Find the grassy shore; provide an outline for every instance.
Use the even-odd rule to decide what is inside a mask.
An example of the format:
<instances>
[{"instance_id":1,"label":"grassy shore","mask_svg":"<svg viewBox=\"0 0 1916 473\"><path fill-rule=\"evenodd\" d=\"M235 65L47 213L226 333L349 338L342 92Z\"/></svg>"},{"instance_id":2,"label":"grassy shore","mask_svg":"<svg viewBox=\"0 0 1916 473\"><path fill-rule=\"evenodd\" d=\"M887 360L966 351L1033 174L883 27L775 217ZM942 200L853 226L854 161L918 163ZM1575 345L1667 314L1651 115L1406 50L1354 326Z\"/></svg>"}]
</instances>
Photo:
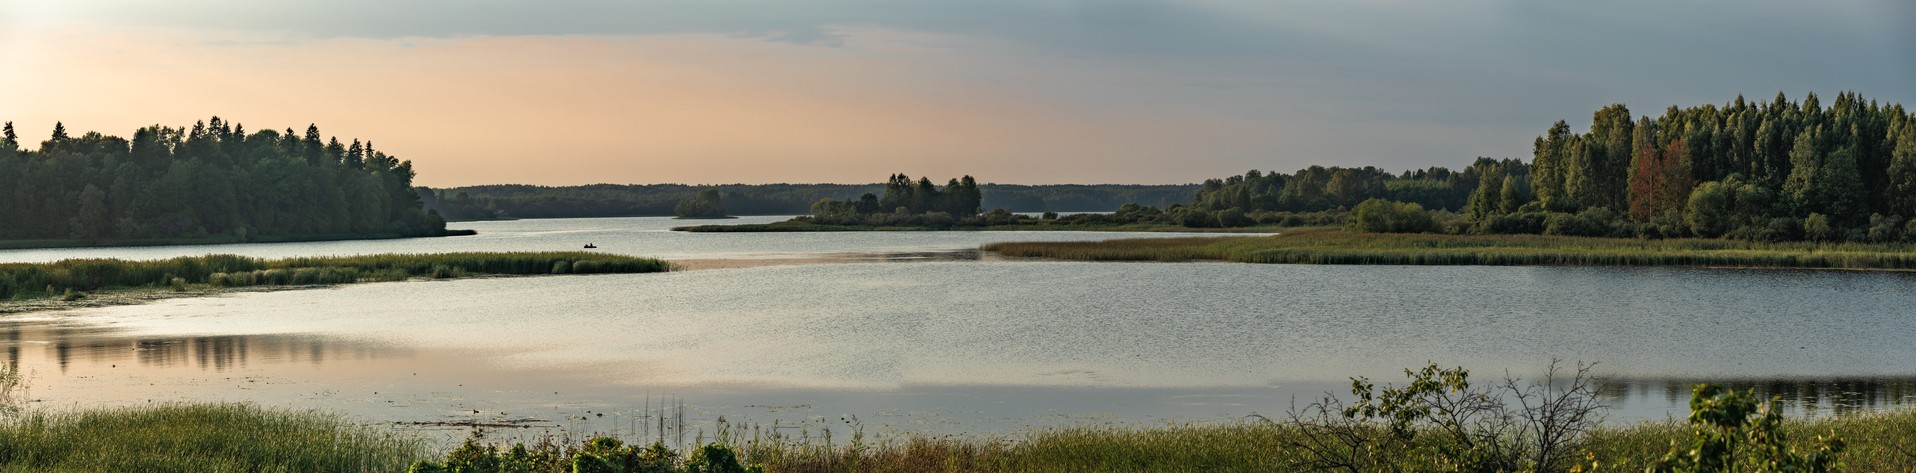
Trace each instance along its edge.
<instances>
[{"instance_id":1,"label":"grassy shore","mask_svg":"<svg viewBox=\"0 0 1916 473\"><path fill-rule=\"evenodd\" d=\"M38 299L80 300L95 291L132 292L191 292L211 289L315 285L404 280L412 278L449 278L502 275L636 273L669 271L669 263L654 259L581 252L479 252L471 253L368 255L364 256L263 259L229 255L214 255L145 261L110 259L77 259L46 263L22 263L0 264L0 301L32 301Z\"/></svg>"},{"instance_id":2,"label":"grassy shore","mask_svg":"<svg viewBox=\"0 0 1916 473\"><path fill-rule=\"evenodd\" d=\"M264 409L244 404L197 404L53 413L30 413L0 421L0 471L404 471L420 459L474 465L510 463L520 467L486 471L571 471L582 452L597 452L597 459L617 459L612 450L645 458L644 440L620 450L599 444L540 442L515 455L511 447L476 445L435 453L418 439L324 414ZM742 465L758 464L768 472L1075 471L1301 471L1297 446L1308 433L1277 423L1248 421L1222 425L1190 425L1147 428L1100 427L1033 432L1023 440L912 438L885 442L797 440L784 436L733 435L721 438ZM1901 411L1834 419L1785 421L1783 432L1794 442L1833 432L1849 445L1839 458L1849 471L1916 471L1916 459L1904 444L1916 436L1916 410ZM1687 426L1666 422L1648 422L1620 428L1601 428L1589 433L1574 455L1588 472L1591 459L1603 466L1597 471L1639 471L1670 450L1671 442L1688 434ZM709 456L702 452L669 451L681 468L689 457Z\"/></svg>"},{"instance_id":3,"label":"grassy shore","mask_svg":"<svg viewBox=\"0 0 1916 473\"><path fill-rule=\"evenodd\" d=\"M313 412L274 411L245 404L197 404L62 412L29 412L0 422L0 471L283 472L320 471L402 471L429 452L424 442L410 436L361 427L336 416Z\"/></svg>"},{"instance_id":4,"label":"grassy shore","mask_svg":"<svg viewBox=\"0 0 1916 473\"><path fill-rule=\"evenodd\" d=\"M871 231L1086 231L1109 232L1172 232L1195 233L1273 233L1294 228L1273 225L1230 228L1196 228L1167 224L1062 224L1049 222L974 226L882 226L860 225L827 225L795 220L762 224L718 225L705 225L674 227L673 231L725 233L729 232L750 233L773 232L848 232Z\"/></svg>"},{"instance_id":5,"label":"grassy shore","mask_svg":"<svg viewBox=\"0 0 1916 473\"><path fill-rule=\"evenodd\" d=\"M1021 242L986 244L984 250L1007 256L1086 261L1215 261L1294 264L1486 265L1589 266L1683 266L1864 269L1916 269L1916 246L1905 244L1820 243L1806 242L1765 243L1711 239L1667 239L1663 240L1517 235L1366 234L1332 229L1315 229L1265 237L1238 237L1110 240L1095 242Z\"/></svg>"}]
</instances>

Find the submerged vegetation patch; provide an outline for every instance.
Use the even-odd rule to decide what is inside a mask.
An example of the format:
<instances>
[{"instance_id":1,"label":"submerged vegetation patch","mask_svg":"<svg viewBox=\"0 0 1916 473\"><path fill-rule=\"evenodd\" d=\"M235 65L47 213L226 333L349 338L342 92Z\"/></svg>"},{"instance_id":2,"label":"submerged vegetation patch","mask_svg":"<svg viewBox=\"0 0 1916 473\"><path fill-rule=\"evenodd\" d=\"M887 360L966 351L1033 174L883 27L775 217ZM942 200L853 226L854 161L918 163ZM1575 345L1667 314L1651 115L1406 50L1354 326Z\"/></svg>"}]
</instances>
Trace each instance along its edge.
<instances>
[{"instance_id":1,"label":"submerged vegetation patch","mask_svg":"<svg viewBox=\"0 0 1916 473\"><path fill-rule=\"evenodd\" d=\"M72 300L84 297L86 292L123 288L183 291L195 288L220 288L306 285L405 280L418 277L443 278L501 275L638 273L669 271L669 263L655 259L581 252L474 252L470 253L366 255L362 256L263 259L232 255L214 255L143 261L112 259L73 259L47 263L0 263L0 300L18 300L57 297Z\"/></svg>"},{"instance_id":2,"label":"submerged vegetation patch","mask_svg":"<svg viewBox=\"0 0 1916 473\"><path fill-rule=\"evenodd\" d=\"M1241 237L1109 240L1093 242L1019 242L987 244L983 249L1006 256L1086 261L1216 261L1289 264L1484 265L1589 266L1683 266L1872 269L1916 269L1916 245L1897 243L1756 242L1714 239L1655 239L1514 235L1366 234L1320 229L1263 237Z\"/></svg>"}]
</instances>

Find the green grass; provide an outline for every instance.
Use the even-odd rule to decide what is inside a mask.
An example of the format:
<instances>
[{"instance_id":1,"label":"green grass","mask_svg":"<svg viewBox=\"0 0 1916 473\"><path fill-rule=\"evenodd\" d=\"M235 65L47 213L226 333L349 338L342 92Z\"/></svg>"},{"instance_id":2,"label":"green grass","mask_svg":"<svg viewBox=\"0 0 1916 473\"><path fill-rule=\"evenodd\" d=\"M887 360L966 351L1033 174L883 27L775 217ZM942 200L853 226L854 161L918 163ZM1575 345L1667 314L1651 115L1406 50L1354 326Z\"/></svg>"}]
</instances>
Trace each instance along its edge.
<instances>
[{"instance_id":1,"label":"green grass","mask_svg":"<svg viewBox=\"0 0 1916 473\"><path fill-rule=\"evenodd\" d=\"M1088 231L1111 232L1171 232L1194 233L1272 233L1295 228L1271 225L1229 228L1196 228L1166 224L1059 224L1055 223L1013 224L971 226L959 225L945 227L919 226L828 225L799 221L784 221L765 224L705 225L674 227L673 231L724 233L803 232L890 231Z\"/></svg>"},{"instance_id":2,"label":"green grass","mask_svg":"<svg viewBox=\"0 0 1916 473\"><path fill-rule=\"evenodd\" d=\"M987 244L983 249L1007 256L1089 261L1218 261L1293 264L1495 265L1570 266L1681 266L1873 269L1916 269L1916 247L1909 244L1818 243L1806 242L1763 243L1710 239L1669 239L1661 240L1519 235L1363 234L1331 229L1315 229L1265 237L1241 237L1107 240L1098 242L1004 243Z\"/></svg>"},{"instance_id":3,"label":"green grass","mask_svg":"<svg viewBox=\"0 0 1916 473\"><path fill-rule=\"evenodd\" d=\"M52 413L32 412L0 422L0 471L251 472L364 471L401 471L430 452L419 439L358 426L332 415L310 412L274 411L247 404L187 404L151 407L91 410Z\"/></svg>"},{"instance_id":4,"label":"green grass","mask_svg":"<svg viewBox=\"0 0 1916 473\"><path fill-rule=\"evenodd\" d=\"M763 466L767 472L911 472L934 471L997 472L1159 471L1281 472L1308 471L1299 461L1306 455L1294 445L1304 444L1305 431L1286 424L1249 420L1229 424L1075 428L1035 431L1021 440L911 437L877 442L862 440L828 442L813 434L800 441L788 434L735 433L718 439L736 449L743 464ZM1850 471L1916 471L1916 450L1903 445L1916 436L1916 409L1833 419L1786 421L1784 430L1790 443L1803 447L1813 436L1834 433L1849 445L1840 458ZM1690 434L1688 426L1670 422L1645 422L1622 427L1600 427L1572 452L1586 472L1594 459L1600 471L1639 471L1671 450L1671 442ZM579 447L565 447L548 438L529 448L542 467L530 471L566 471ZM1418 444L1437 451L1447 447L1440 436L1420 434ZM1406 457L1396 466L1407 471L1422 471ZM495 446L493 452L510 452L511 446Z\"/></svg>"},{"instance_id":5,"label":"green grass","mask_svg":"<svg viewBox=\"0 0 1916 473\"><path fill-rule=\"evenodd\" d=\"M0 300L18 300L51 297L75 298L85 292L114 289L184 290L189 287L238 287L325 284L402 280L417 277L445 278L496 275L630 273L669 271L669 263L654 259L580 252L479 253L407 254L278 259L272 260L229 255L214 255L143 261L111 259L76 259L45 263L22 263L0 264Z\"/></svg>"},{"instance_id":6,"label":"green grass","mask_svg":"<svg viewBox=\"0 0 1916 473\"><path fill-rule=\"evenodd\" d=\"M308 411L281 411L244 404L176 404L151 407L29 413L0 420L0 471L403 471L419 459L447 459L448 451L433 452L420 438L359 425L341 417ZM1246 421L1231 424L1072 428L1032 432L1023 440L909 437L879 442L860 439L827 443L816 434L797 441L790 434L768 435L735 430L719 439L735 448L742 463L763 465L770 472L1067 471L1303 471L1295 465L1300 453L1287 445L1297 444L1304 432L1278 423ZM1916 471L1916 450L1904 445L1916 437L1916 409L1830 419L1786 421L1787 438L1799 444L1815 435L1834 433L1849 445L1840 458L1850 471ZM1607 471L1637 471L1670 450L1671 441L1687 434L1687 426L1669 422L1645 422L1622 427L1603 427L1589 434L1577 457L1593 459ZM587 446L556 444L549 440L531 447L541 466L531 471L570 471L572 457Z\"/></svg>"}]
</instances>

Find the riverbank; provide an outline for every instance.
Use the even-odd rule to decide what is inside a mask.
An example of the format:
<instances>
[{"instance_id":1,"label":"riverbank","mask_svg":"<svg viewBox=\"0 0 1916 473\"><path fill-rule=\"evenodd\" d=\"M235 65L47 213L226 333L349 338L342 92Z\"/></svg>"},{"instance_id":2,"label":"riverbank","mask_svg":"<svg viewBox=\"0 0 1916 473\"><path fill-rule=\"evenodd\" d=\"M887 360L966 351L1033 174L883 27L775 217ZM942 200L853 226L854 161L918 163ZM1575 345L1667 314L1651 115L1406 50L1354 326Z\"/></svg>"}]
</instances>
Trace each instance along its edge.
<instances>
[{"instance_id":1,"label":"riverbank","mask_svg":"<svg viewBox=\"0 0 1916 473\"><path fill-rule=\"evenodd\" d=\"M1513 235L1469 235L1352 233L1334 229L1313 229L1263 237L1129 239L1092 242L1019 242L986 244L983 250L1003 256L1081 261L1213 261L1286 264L1458 265L1556 266L1676 266L1896 270L1916 269L1916 247L1909 244L1879 244L1792 242L1767 243L1712 239L1647 239Z\"/></svg>"},{"instance_id":2,"label":"riverbank","mask_svg":"<svg viewBox=\"0 0 1916 473\"><path fill-rule=\"evenodd\" d=\"M1190 233L1271 233L1293 230L1299 228L1273 225L1227 228L1197 228L1167 224L1068 224L1051 222L968 226L961 225L937 226L903 225L899 226L847 225L828 225L796 220L763 224L719 225L706 225L674 227L673 231L690 232L737 233L790 232L857 232L880 231L1074 231L1097 232L1167 232Z\"/></svg>"},{"instance_id":3,"label":"riverbank","mask_svg":"<svg viewBox=\"0 0 1916 473\"><path fill-rule=\"evenodd\" d=\"M447 279L471 277L558 274L637 273L670 271L671 264L655 259L582 252L484 252L478 253L410 254L263 259L229 255L214 255L145 261L110 259L76 259L45 263L0 263L0 313L142 303L165 298L202 296L223 291L305 287L424 278Z\"/></svg>"},{"instance_id":4,"label":"riverbank","mask_svg":"<svg viewBox=\"0 0 1916 473\"><path fill-rule=\"evenodd\" d=\"M468 229L453 229L434 235L409 235L394 233L370 234L336 234L277 236L254 236L244 237L225 235L194 238L111 240L75 239L0 240L0 250L67 248L123 247L235 244L246 243L275 243L365 240L384 240L410 238L423 238L476 235L477 231Z\"/></svg>"},{"instance_id":5,"label":"riverbank","mask_svg":"<svg viewBox=\"0 0 1916 473\"><path fill-rule=\"evenodd\" d=\"M672 467L655 471L680 471L692 457L708 465L725 457L772 472L891 471L1307 471L1305 444L1337 441L1290 423L1253 420L1214 425L1168 425L1160 427L1087 427L1032 432L1020 440L985 438L909 438L876 440L855 434L838 438L782 432L765 426L715 425L690 443L718 442L728 448L647 448L653 438L634 438L617 441L549 437L520 449L478 441L446 452L388 427L361 425L341 417L316 412L275 410L248 404L177 404L148 407L24 413L0 422L0 471L407 471L431 471L447 463L465 466L491 465L499 471L571 471L577 463L649 459ZM1816 436L1836 435L1847 446L1836 458L1851 471L1913 471L1916 458L1904 452L1906 439L1916 438L1916 409L1830 419L1783 421L1780 431L1789 444L1807 447ZM1585 471L1642 471L1692 434L1690 426L1671 420L1586 431L1569 456ZM1424 455L1442 456L1441 433L1429 432L1413 437L1422 454L1373 460L1401 468L1415 468ZM1560 465L1551 471L1566 471L1572 465Z\"/></svg>"}]
</instances>

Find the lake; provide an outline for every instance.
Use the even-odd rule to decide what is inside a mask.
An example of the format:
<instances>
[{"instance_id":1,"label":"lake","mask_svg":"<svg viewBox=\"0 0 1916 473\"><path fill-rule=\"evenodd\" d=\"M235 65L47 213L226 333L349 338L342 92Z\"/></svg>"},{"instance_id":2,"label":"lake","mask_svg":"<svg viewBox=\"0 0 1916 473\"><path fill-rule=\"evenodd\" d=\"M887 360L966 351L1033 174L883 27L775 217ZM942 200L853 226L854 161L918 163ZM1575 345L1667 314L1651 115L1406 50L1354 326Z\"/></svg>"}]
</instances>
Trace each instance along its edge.
<instances>
[{"instance_id":1,"label":"lake","mask_svg":"<svg viewBox=\"0 0 1916 473\"><path fill-rule=\"evenodd\" d=\"M1350 375L1401 384L1403 370L1433 362L1469 367L1477 380L1538 376L1550 360L1597 362L1613 419L1682 417L1692 381L1729 383L1783 396L1792 415L1822 415L1916 403L1916 331L1906 322L1916 304L1916 274L1881 272L1720 269L1261 265L1218 263L1083 263L975 259L977 245L994 241L1075 240L1184 235L1062 232L694 233L664 231L684 220L631 218L462 223L481 235L430 239L177 247L3 251L0 261L44 261L73 257L157 258L216 252L270 257L399 252L566 250L594 242L601 251L676 259L778 259L805 262L655 274L505 278L367 284L310 290L237 293L129 306L12 315L0 320L0 339L11 361L32 374L30 397L48 406L126 405L186 400L249 401L271 406L338 410L374 422L419 424L452 440L469 423L526 426L523 432L655 432L659 405L684 406L689 429L712 429L717 419L847 435L850 430L1014 436L1033 428L1230 421L1254 414L1275 415L1328 391L1345 392Z\"/></svg>"}]
</instances>

